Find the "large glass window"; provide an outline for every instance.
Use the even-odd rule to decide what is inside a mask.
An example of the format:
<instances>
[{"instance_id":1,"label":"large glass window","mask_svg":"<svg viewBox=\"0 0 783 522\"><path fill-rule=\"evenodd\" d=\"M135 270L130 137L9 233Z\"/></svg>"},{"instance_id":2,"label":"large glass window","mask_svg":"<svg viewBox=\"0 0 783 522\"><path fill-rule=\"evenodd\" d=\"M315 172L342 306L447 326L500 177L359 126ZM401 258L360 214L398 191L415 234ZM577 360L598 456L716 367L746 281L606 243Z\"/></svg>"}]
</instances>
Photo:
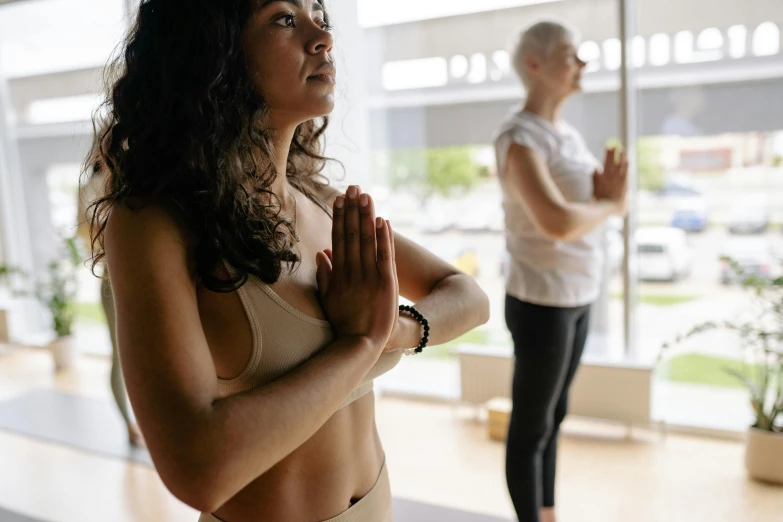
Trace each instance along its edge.
<instances>
[{"instance_id":1,"label":"large glass window","mask_svg":"<svg viewBox=\"0 0 783 522\"><path fill-rule=\"evenodd\" d=\"M689 0L682 2L639 0L637 69L639 129L638 147L639 175L637 242L638 256L637 353L646 360L654 360L662 344L689 330L696 322L734 318L748 311L749 297L739 288L737 276L721 256L731 256L750 272L766 278L777 274L783 241L780 227L783 198L783 170L780 159L783 130L783 107L777 94L783 90L781 39L782 3L758 0L748 2ZM658 368L655 391L655 416L673 423L728 429L744 429L751 414L744 386L725 371L744 365L737 338L725 332L714 332L676 346Z\"/></svg>"}]
</instances>

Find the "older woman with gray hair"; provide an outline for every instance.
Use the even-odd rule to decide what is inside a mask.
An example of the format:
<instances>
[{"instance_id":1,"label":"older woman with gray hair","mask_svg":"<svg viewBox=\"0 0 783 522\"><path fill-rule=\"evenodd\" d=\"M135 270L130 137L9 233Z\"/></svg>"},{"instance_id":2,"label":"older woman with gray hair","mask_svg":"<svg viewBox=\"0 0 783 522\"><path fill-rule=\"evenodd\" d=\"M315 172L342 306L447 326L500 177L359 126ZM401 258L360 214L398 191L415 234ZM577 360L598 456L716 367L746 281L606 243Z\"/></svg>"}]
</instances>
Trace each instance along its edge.
<instances>
[{"instance_id":1,"label":"older woman with gray hair","mask_svg":"<svg viewBox=\"0 0 783 522\"><path fill-rule=\"evenodd\" d=\"M513 53L514 66L527 92L523 108L514 110L500 126L495 143L505 216L506 238L510 262L506 275L506 322L513 339L516 359L513 386L513 406L507 444L506 472L509 491L520 522L555 522L555 476L558 430L567 412L568 390L580 361L588 333L591 304L599 297L604 260L602 223L611 216L625 214L628 166L623 154L608 149L603 165L591 154L579 132L559 117L565 100L580 90L584 63L577 55L578 33L560 22L539 22L521 32Z\"/></svg>"}]
</instances>

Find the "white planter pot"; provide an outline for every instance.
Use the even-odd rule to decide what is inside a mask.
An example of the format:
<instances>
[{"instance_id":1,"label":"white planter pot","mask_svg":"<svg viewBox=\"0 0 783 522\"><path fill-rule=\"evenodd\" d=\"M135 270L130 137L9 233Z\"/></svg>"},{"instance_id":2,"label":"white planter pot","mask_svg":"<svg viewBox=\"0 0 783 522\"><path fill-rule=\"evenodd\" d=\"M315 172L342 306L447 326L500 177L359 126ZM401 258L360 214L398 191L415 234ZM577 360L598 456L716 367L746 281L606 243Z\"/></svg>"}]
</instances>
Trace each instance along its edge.
<instances>
[{"instance_id":1,"label":"white planter pot","mask_svg":"<svg viewBox=\"0 0 783 522\"><path fill-rule=\"evenodd\" d=\"M746 468L751 478L765 482L783 484L783 433L774 433L754 428L750 428L747 435L746 448Z\"/></svg>"},{"instance_id":2,"label":"white planter pot","mask_svg":"<svg viewBox=\"0 0 783 522\"><path fill-rule=\"evenodd\" d=\"M52 354L57 372L71 369L75 366L78 355L77 345L73 336L58 338L49 344L48 348Z\"/></svg>"}]
</instances>

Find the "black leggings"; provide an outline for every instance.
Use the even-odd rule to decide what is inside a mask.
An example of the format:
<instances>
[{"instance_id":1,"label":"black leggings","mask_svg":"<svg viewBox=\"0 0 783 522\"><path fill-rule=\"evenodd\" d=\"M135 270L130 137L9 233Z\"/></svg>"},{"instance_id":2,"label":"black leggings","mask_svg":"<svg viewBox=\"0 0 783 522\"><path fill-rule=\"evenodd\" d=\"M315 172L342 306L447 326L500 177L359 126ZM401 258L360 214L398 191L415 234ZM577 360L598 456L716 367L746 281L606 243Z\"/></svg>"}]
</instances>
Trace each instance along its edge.
<instances>
[{"instance_id":1,"label":"black leggings","mask_svg":"<svg viewBox=\"0 0 783 522\"><path fill-rule=\"evenodd\" d=\"M539 522L539 508L554 506L557 441L559 427L567 412L568 390L581 359L589 327L590 305L574 308L547 307L524 302L506 295L505 318L513 339L516 358L512 392L513 405L507 441L506 474L509 492L520 522Z\"/></svg>"}]
</instances>

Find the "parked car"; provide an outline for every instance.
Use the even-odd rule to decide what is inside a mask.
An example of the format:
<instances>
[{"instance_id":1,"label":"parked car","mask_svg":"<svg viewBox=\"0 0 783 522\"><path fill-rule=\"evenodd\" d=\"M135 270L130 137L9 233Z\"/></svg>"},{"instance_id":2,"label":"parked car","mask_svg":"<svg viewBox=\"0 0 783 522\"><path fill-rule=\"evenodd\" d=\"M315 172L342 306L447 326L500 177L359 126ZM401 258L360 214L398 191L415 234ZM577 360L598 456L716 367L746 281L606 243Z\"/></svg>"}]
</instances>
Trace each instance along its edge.
<instances>
[{"instance_id":1,"label":"parked car","mask_svg":"<svg viewBox=\"0 0 783 522\"><path fill-rule=\"evenodd\" d=\"M765 233L769 225L769 208L765 201L761 200L743 200L733 208L728 221L728 229L731 234L760 234Z\"/></svg>"},{"instance_id":2,"label":"parked car","mask_svg":"<svg viewBox=\"0 0 783 522\"><path fill-rule=\"evenodd\" d=\"M755 240L748 238L748 240L733 240L723 251L721 257L727 257L736 262L742 271L741 276L727 260L721 260L721 283L725 285L740 283L747 278L752 277L767 279L775 276L776 261L772 249L766 241L760 238Z\"/></svg>"},{"instance_id":3,"label":"parked car","mask_svg":"<svg viewBox=\"0 0 783 522\"><path fill-rule=\"evenodd\" d=\"M708 211L706 201L702 198L691 198L680 203L675 209L672 217L671 226L689 232L700 232L706 229L708 225Z\"/></svg>"},{"instance_id":4,"label":"parked car","mask_svg":"<svg viewBox=\"0 0 783 522\"><path fill-rule=\"evenodd\" d=\"M638 256L638 271L639 279L646 281L676 281L690 275L692 258L686 233L681 229L670 227L645 227L636 231L636 240Z\"/></svg>"}]
</instances>

